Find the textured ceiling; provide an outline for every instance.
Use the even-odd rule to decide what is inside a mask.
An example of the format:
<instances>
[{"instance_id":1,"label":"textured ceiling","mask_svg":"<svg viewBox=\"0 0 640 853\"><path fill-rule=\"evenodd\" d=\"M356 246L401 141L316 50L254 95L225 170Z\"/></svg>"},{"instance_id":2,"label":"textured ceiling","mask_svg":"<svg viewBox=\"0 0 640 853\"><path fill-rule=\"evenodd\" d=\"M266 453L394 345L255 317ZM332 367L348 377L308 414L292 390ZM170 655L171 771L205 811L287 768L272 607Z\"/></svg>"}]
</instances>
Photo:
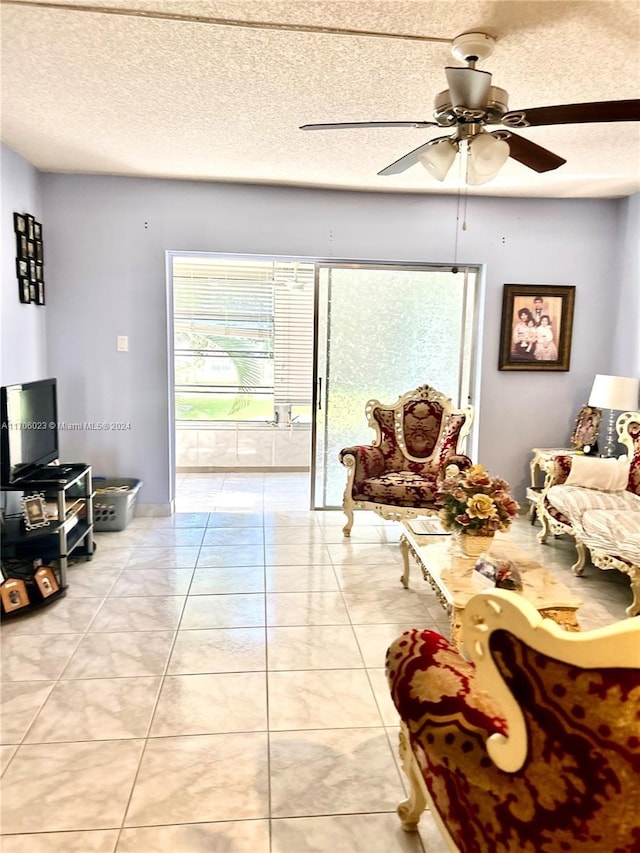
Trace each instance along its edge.
<instances>
[{"instance_id":1,"label":"textured ceiling","mask_svg":"<svg viewBox=\"0 0 640 853\"><path fill-rule=\"evenodd\" d=\"M362 129L305 133L297 128L303 123L386 120L431 120L434 96L446 87L444 66L461 64L451 56L449 41L464 31L482 31L497 38L495 53L478 67L493 73L493 84L508 90L510 109L579 102L637 98L640 91L640 3L635 0L543 0L539 1L404 0L300 0L228 2L197 0L107 0L103 3L54 3L2 0L2 140L43 171L156 177L424 193L455 192L460 178L456 163L445 183L438 183L418 164L399 176L381 177L375 173L412 149L443 132L437 128ZM567 159L558 170L541 175L510 159L492 183L468 189L475 195L560 197L618 197L640 190L640 122L529 128L519 133ZM361 30L428 37L446 42L307 32L304 27ZM292 25L302 29L226 26L206 21L177 20L182 16Z\"/></svg>"}]
</instances>

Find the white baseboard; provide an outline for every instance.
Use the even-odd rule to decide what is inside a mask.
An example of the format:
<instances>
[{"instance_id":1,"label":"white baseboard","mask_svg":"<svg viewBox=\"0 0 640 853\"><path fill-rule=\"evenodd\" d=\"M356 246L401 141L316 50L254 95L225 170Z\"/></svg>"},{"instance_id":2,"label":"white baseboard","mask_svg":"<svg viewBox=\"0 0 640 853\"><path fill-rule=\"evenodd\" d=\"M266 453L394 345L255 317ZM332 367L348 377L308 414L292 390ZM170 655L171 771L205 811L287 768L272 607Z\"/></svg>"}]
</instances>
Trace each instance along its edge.
<instances>
[{"instance_id":1,"label":"white baseboard","mask_svg":"<svg viewBox=\"0 0 640 853\"><path fill-rule=\"evenodd\" d=\"M164 504L143 504L137 503L135 511L135 517L167 517L173 515L175 511L174 502Z\"/></svg>"}]
</instances>

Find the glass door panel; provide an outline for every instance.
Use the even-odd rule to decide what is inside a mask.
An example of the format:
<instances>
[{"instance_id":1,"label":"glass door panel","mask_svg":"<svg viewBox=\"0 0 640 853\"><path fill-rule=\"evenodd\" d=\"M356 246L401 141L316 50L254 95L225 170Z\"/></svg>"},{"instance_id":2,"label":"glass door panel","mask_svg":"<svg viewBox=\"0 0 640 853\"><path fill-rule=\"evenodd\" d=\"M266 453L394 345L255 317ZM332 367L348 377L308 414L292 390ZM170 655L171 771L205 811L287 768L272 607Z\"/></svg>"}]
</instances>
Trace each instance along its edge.
<instances>
[{"instance_id":1,"label":"glass door panel","mask_svg":"<svg viewBox=\"0 0 640 853\"><path fill-rule=\"evenodd\" d=\"M370 443L375 434L367 425L364 414L366 402L373 397L392 404L403 393L426 383L451 397L455 405L466 404L470 396L477 273L476 268L462 268L455 275L450 269L388 265L317 264L316 381L314 407L312 504L316 509L341 507L347 472L338 461L338 451L347 446Z\"/></svg>"}]
</instances>

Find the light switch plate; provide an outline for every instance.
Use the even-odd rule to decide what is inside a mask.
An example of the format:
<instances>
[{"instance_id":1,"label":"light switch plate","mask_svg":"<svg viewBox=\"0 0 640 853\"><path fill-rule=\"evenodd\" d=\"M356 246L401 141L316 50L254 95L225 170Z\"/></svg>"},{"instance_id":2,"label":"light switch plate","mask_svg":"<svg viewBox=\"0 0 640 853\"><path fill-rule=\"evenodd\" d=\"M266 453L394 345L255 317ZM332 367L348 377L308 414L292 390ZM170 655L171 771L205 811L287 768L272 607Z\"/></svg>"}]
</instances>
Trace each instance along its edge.
<instances>
[{"instance_id":1,"label":"light switch plate","mask_svg":"<svg viewBox=\"0 0 640 853\"><path fill-rule=\"evenodd\" d=\"M117 351L124 352L128 351L129 348L128 337L127 335L119 335L117 338Z\"/></svg>"}]
</instances>

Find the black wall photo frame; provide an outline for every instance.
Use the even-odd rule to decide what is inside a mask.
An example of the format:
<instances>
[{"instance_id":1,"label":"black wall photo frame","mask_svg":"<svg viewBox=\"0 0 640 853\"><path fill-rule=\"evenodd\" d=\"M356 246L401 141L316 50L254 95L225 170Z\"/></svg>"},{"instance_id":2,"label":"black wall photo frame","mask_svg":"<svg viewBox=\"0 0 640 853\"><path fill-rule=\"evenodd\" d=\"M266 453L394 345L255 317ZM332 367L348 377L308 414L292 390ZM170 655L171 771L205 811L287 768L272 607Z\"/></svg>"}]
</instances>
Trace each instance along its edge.
<instances>
[{"instance_id":1,"label":"black wall photo frame","mask_svg":"<svg viewBox=\"0 0 640 853\"><path fill-rule=\"evenodd\" d=\"M18 291L20 303L27 304L45 305L45 299L43 233L42 224L35 220L33 215L26 213L13 212L14 231L16 238L16 271L18 282Z\"/></svg>"}]
</instances>

